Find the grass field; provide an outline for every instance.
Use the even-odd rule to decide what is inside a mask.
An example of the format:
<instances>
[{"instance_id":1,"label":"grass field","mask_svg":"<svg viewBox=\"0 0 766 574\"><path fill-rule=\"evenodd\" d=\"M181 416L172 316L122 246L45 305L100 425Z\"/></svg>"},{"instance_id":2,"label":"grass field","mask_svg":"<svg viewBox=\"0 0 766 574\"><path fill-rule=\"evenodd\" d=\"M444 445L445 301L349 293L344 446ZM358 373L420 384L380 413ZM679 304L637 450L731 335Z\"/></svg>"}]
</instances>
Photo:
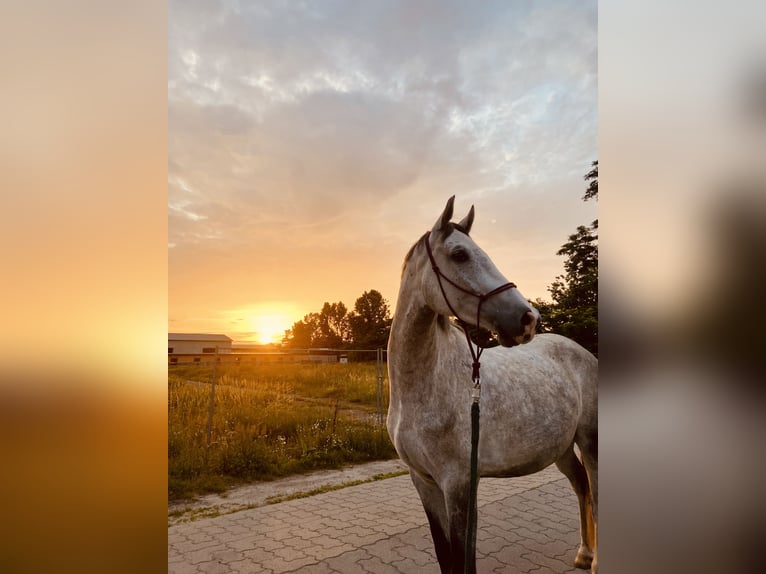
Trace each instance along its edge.
<instances>
[{"instance_id":1,"label":"grass field","mask_svg":"<svg viewBox=\"0 0 766 574\"><path fill-rule=\"evenodd\" d=\"M212 366L177 366L170 369L168 377L168 492L170 500L177 500L208 492L220 492L235 484L256 480L266 480L317 469L336 468L344 464L392 458L396 456L385 427L376 423L377 387L375 363L351 363L347 364L303 364L218 366L216 373L215 401L210 448L206 448ZM384 417L388 400L388 384L386 375L382 394Z\"/></svg>"}]
</instances>

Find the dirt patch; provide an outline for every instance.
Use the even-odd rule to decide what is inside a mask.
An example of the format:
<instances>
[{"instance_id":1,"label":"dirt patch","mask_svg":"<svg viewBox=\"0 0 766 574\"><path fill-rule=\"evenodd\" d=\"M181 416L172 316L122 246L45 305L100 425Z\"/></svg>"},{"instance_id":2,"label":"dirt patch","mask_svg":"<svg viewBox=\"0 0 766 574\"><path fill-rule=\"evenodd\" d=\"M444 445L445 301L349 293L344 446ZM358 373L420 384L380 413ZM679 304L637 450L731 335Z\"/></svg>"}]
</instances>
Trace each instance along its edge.
<instances>
[{"instance_id":1,"label":"dirt patch","mask_svg":"<svg viewBox=\"0 0 766 574\"><path fill-rule=\"evenodd\" d=\"M336 487L349 483L372 480L374 476L405 472L408 468L398 459L386 461L378 461L352 466L338 470L327 470L284 478L268 482L260 482L232 489L222 494L205 495L193 501L175 502L168 505L168 525L231 513L265 505L276 499L287 498L295 494L316 491L324 487Z\"/></svg>"}]
</instances>

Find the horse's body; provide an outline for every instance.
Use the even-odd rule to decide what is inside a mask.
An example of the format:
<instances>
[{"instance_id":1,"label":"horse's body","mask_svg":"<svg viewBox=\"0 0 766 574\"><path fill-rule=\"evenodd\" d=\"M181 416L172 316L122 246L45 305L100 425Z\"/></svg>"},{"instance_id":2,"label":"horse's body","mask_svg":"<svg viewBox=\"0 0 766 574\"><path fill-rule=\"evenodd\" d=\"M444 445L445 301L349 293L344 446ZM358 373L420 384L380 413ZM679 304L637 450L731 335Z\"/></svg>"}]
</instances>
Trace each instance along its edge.
<instances>
[{"instance_id":1,"label":"horse's body","mask_svg":"<svg viewBox=\"0 0 766 574\"><path fill-rule=\"evenodd\" d=\"M401 459L410 467L411 477L426 510L442 574L463 574L470 473L470 414L471 360L463 331L446 319L454 311L465 317L477 317L478 300L467 292L486 293L506 281L483 252L468 236L473 218L473 209L459 225L451 224L452 198L434 229L417 243L407 256L389 343L388 362L391 393L387 427ZM533 336L537 314L516 289L508 289L483 302L479 309L481 326L497 332L504 347L532 341L512 348L488 348L481 358L481 428L479 446L479 476L510 477L535 473L554 462L572 483L580 504L582 542L574 564L597 573L596 550L597 468L597 362L594 356L570 339L550 334ZM466 290L439 286L433 267L437 266ZM580 448L584 466L573 452L574 443ZM429 262L424 242L428 242L434 258Z\"/></svg>"}]
</instances>

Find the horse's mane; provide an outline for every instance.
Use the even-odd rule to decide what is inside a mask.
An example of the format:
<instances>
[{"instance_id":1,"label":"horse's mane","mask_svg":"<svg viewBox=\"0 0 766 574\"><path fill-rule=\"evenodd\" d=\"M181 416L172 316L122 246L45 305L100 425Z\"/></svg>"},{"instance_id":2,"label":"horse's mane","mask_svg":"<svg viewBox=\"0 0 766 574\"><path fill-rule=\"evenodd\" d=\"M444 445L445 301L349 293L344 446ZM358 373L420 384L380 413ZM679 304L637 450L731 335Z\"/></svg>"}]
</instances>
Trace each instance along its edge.
<instances>
[{"instance_id":1,"label":"horse's mane","mask_svg":"<svg viewBox=\"0 0 766 574\"><path fill-rule=\"evenodd\" d=\"M420 244L424 242L425 238L428 234L428 232L426 232L416 241L406 254L402 268L402 276L404 273L404 271L415 250Z\"/></svg>"},{"instance_id":2,"label":"horse's mane","mask_svg":"<svg viewBox=\"0 0 766 574\"><path fill-rule=\"evenodd\" d=\"M425 239L429 232L426 232L417 240L409 250L406 255L404 261L402 269L402 276L405 269L415 250ZM456 223L450 222L448 231L446 235L448 236L453 230L457 230L467 235L469 235L463 227Z\"/></svg>"}]
</instances>

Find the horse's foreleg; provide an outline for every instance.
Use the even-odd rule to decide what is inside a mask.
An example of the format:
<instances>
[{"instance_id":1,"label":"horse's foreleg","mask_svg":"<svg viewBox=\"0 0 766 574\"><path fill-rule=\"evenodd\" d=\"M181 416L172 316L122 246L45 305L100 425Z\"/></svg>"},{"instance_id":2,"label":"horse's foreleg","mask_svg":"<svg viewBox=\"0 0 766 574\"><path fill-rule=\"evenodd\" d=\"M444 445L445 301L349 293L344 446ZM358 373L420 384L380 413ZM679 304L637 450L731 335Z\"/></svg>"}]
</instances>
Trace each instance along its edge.
<instances>
[{"instance_id":1,"label":"horse's foreleg","mask_svg":"<svg viewBox=\"0 0 766 574\"><path fill-rule=\"evenodd\" d=\"M454 574L452 567L452 561L449 536L449 522L445 502L444 494L435 482L427 478L422 477L415 472L411 470L411 478L421 499L429 523L435 550L442 574Z\"/></svg>"},{"instance_id":2,"label":"horse's foreleg","mask_svg":"<svg viewBox=\"0 0 766 574\"><path fill-rule=\"evenodd\" d=\"M465 552L469 490L469 486L467 482L462 481L458 484L450 485L445 494L446 507L449 518L449 534L451 553L452 574L466 574L465 567ZM476 559L474 547L468 563L473 565L473 572L475 572Z\"/></svg>"},{"instance_id":3,"label":"horse's foreleg","mask_svg":"<svg viewBox=\"0 0 766 574\"><path fill-rule=\"evenodd\" d=\"M592 574L597 574L598 570L598 459L598 441L597 434L595 431L585 440L578 442L582 455L584 465L586 469L592 496L593 506L594 536L594 557L591 569Z\"/></svg>"},{"instance_id":4,"label":"horse's foreleg","mask_svg":"<svg viewBox=\"0 0 766 574\"><path fill-rule=\"evenodd\" d=\"M562 457L556 461L556 465L559 469L569 480L577 496L579 505L581 544L574 561L575 567L586 569L591 567L594 556L596 537L592 494L586 470L575 454L571 446Z\"/></svg>"}]
</instances>

